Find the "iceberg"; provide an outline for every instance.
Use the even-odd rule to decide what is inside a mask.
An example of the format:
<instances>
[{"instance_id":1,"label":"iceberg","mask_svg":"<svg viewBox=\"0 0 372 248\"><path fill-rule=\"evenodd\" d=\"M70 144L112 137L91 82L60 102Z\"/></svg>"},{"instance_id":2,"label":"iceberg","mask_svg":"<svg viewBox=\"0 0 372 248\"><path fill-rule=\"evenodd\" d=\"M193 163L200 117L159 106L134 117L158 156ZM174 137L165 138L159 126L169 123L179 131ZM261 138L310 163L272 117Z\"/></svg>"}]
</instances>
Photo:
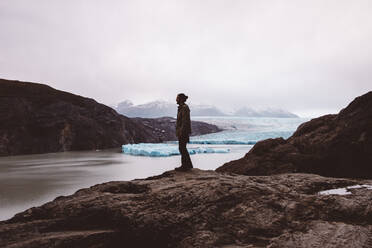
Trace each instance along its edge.
<instances>
[{"instance_id":1,"label":"iceberg","mask_svg":"<svg viewBox=\"0 0 372 248\"><path fill-rule=\"evenodd\" d=\"M177 145L173 144L165 143L140 143L138 144L130 144L122 145L122 153L139 156L160 157L167 157L169 156L180 155ZM223 148L199 147L192 147L188 149L190 155L201 153L229 153L231 149Z\"/></svg>"}]
</instances>

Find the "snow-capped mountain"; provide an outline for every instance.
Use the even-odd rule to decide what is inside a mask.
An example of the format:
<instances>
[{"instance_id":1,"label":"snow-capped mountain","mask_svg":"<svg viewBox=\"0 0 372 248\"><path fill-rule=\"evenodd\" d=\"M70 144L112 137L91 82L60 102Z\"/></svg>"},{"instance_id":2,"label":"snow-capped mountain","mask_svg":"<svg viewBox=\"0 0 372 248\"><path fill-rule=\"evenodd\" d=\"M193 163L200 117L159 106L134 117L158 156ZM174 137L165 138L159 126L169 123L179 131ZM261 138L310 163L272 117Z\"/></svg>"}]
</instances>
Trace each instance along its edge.
<instances>
[{"instance_id":1,"label":"snow-capped mountain","mask_svg":"<svg viewBox=\"0 0 372 248\"><path fill-rule=\"evenodd\" d=\"M174 103L172 103L160 100L138 105L134 105L131 101L126 100L118 104L117 108L116 106L116 111L121 114L125 115L129 117L138 117L151 118L169 116L173 117L176 116L177 112L177 105Z\"/></svg>"},{"instance_id":2,"label":"snow-capped mountain","mask_svg":"<svg viewBox=\"0 0 372 248\"><path fill-rule=\"evenodd\" d=\"M221 111L221 110L214 106L208 105L197 105L191 104L190 107L191 112L192 110L192 115L195 116L223 116L227 115L227 114Z\"/></svg>"},{"instance_id":3,"label":"snow-capped mountain","mask_svg":"<svg viewBox=\"0 0 372 248\"><path fill-rule=\"evenodd\" d=\"M235 116L254 117L267 117L286 118L297 118L298 116L288 111L281 109L277 108L273 108L257 109L247 107L243 107L235 111L233 115Z\"/></svg>"},{"instance_id":4,"label":"snow-capped mountain","mask_svg":"<svg viewBox=\"0 0 372 248\"><path fill-rule=\"evenodd\" d=\"M133 104L130 100L126 100L124 101L119 103L117 107L118 108L127 108L133 106Z\"/></svg>"},{"instance_id":5,"label":"snow-capped mountain","mask_svg":"<svg viewBox=\"0 0 372 248\"><path fill-rule=\"evenodd\" d=\"M177 113L177 104L162 100L153 101L144 104L134 105L130 100L126 100L119 103L115 109L119 113L125 115L129 117L135 117L152 118L168 116L175 117ZM285 110L280 109L276 108L268 108L260 110L246 107L243 107L232 113L227 113L214 106L210 105L205 105L189 104L192 116L232 116L255 117L298 117L298 116Z\"/></svg>"},{"instance_id":6,"label":"snow-capped mountain","mask_svg":"<svg viewBox=\"0 0 372 248\"><path fill-rule=\"evenodd\" d=\"M168 116L175 117L177 113L177 104L161 100L153 101L148 103L137 105L133 105L132 101L126 100L117 105L116 110L118 112L129 117L138 117L151 118ZM199 105L189 104L193 116L225 116L226 114L217 108L213 106L207 105Z\"/></svg>"}]
</instances>

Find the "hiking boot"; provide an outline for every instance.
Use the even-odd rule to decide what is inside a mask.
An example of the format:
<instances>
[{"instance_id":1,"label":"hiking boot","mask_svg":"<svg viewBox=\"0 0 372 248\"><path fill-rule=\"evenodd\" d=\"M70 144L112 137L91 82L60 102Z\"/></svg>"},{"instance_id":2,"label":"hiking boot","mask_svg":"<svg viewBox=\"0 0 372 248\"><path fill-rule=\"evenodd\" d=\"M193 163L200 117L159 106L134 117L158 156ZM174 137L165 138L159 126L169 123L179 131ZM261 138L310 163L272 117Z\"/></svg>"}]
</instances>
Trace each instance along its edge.
<instances>
[{"instance_id":1,"label":"hiking boot","mask_svg":"<svg viewBox=\"0 0 372 248\"><path fill-rule=\"evenodd\" d=\"M193 168L193 166L194 165L190 164L188 165L182 166L189 170Z\"/></svg>"}]
</instances>

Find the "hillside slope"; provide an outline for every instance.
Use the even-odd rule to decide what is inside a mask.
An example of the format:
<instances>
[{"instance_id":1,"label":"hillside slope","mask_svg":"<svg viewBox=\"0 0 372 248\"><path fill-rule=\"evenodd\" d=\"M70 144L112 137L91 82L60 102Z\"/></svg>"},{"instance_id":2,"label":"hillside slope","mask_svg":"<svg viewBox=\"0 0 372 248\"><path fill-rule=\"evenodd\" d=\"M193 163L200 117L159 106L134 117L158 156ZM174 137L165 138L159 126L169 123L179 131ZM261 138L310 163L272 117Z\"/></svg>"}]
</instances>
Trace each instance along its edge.
<instances>
[{"instance_id":1,"label":"hillside slope","mask_svg":"<svg viewBox=\"0 0 372 248\"><path fill-rule=\"evenodd\" d=\"M54 89L46 85L41 84L6 80L0 78L0 155L4 156L9 155L54 152L76 150L91 150L118 147L123 144L137 142L150 142L158 140L142 125L135 123L128 118L119 114L112 109L91 99Z\"/></svg>"}]
</instances>

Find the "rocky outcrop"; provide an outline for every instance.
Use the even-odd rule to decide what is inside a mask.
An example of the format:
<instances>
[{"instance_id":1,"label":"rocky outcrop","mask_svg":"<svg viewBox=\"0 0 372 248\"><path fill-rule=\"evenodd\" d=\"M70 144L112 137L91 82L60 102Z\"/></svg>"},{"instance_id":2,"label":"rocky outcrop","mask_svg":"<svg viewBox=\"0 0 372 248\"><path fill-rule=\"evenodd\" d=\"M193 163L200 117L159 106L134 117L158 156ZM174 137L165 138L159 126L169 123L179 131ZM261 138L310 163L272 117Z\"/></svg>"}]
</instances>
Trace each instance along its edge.
<instances>
[{"instance_id":1,"label":"rocky outcrop","mask_svg":"<svg viewBox=\"0 0 372 248\"><path fill-rule=\"evenodd\" d=\"M159 142L172 139L174 124L169 121L134 120L119 114L114 110L91 99L54 89L46 85L33 83L6 80L0 79L0 156L80 150L92 150L119 147L123 144L146 142ZM205 124L200 126L203 131L215 132L217 128L213 125ZM156 131L158 127L149 125L159 123L163 124L160 134Z\"/></svg>"},{"instance_id":2,"label":"rocky outcrop","mask_svg":"<svg viewBox=\"0 0 372 248\"><path fill-rule=\"evenodd\" d=\"M309 174L285 174L270 176L251 176L220 174L216 172L194 169L189 172L167 172L162 175L146 179L127 182L110 182L77 191L74 195L60 197L42 206L29 209L4 222L0 222L0 247L18 248L47 247L199 247L207 248L212 247L320 247L367 247L371 246L372 216L372 190L362 189L352 189L353 195L319 195L317 191L362 183L356 180L328 178ZM371 184L372 180L362 182Z\"/></svg>"},{"instance_id":3,"label":"rocky outcrop","mask_svg":"<svg viewBox=\"0 0 372 248\"><path fill-rule=\"evenodd\" d=\"M259 142L241 159L229 162L218 168L217 171L222 172L230 172L247 175L268 175L291 172L298 172L313 173L325 176L342 177L372 178L372 91L362 96L358 97L337 115L328 115L314 119L299 126L296 132L289 139L285 140L281 138L274 139L270 139Z\"/></svg>"},{"instance_id":4,"label":"rocky outcrop","mask_svg":"<svg viewBox=\"0 0 372 248\"><path fill-rule=\"evenodd\" d=\"M162 117L158 118L130 118L135 122L144 125L154 135L159 138L159 142L166 141L172 141L177 140L175 128L176 126L176 119L171 117ZM197 121L191 121L191 129L192 131L191 136L201 135L205 134L219 132L223 130L219 128L215 125L203 122Z\"/></svg>"},{"instance_id":5,"label":"rocky outcrop","mask_svg":"<svg viewBox=\"0 0 372 248\"><path fill-rule=\"evenodd\" d=\"M123 144L128 143L156 141L157 137L153 136L144 126L133 122L128 118L118 114L112 109L91 99L72 94L54 89L46 85L33 83L6 80L0 79L0 155L5 156L10 155L54 152L76 150L87 150L119 147Z\"/></svg>"}]
</instances>

